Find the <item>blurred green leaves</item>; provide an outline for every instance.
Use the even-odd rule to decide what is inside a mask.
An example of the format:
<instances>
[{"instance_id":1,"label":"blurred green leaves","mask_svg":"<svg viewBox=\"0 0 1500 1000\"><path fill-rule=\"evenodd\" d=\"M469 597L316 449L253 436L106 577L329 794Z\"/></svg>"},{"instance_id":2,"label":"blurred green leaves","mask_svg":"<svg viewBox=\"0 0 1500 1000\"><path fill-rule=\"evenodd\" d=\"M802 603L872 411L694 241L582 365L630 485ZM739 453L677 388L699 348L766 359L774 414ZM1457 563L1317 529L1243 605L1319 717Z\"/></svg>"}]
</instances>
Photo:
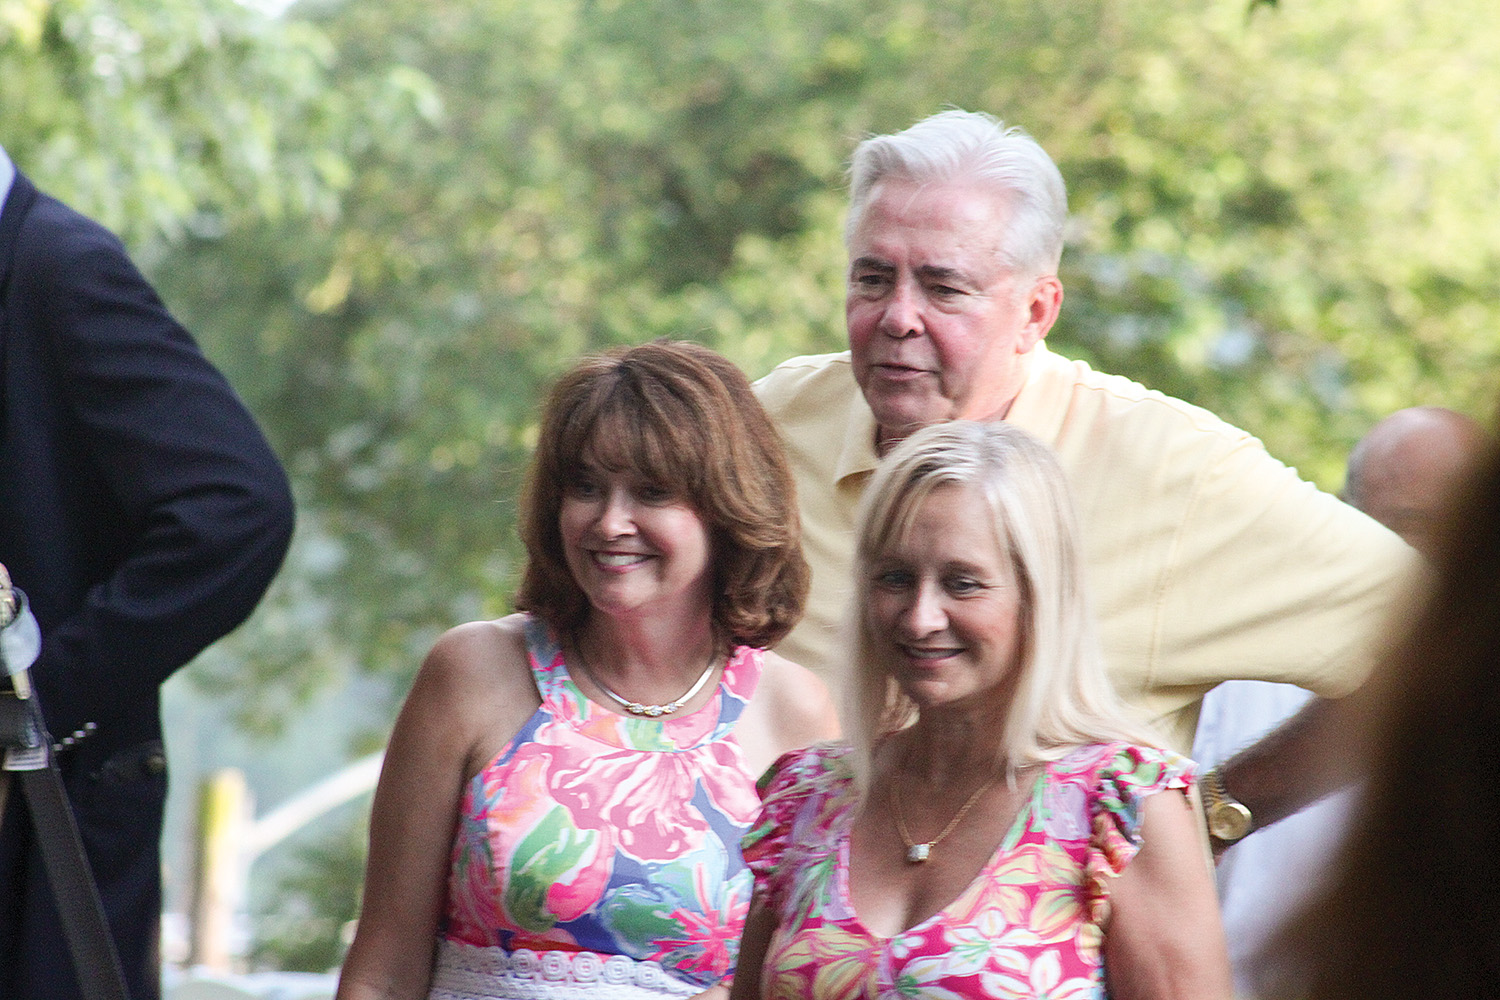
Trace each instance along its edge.
<instances>
[{"instance_id":1,"label":"blurred green leaves","mask_svg":"<svg viewBox=\"0 0 1500 1000\"><path fill-rule=\"evenodd\" d=\"M342 102L329 99L329 70L335 54L326 35L306 21L265 18L230 0L3 0L0 4L0 80L5 81L0 143L51 191L140 244L159 234L175 239L193 227L219 233L245 219L276 219L306 213L332 214L349 177L338 143L344 127Z\"/></svg>"},{"instance_id":2,"label":"blurred green leaves","mask_svg":"<svg viewBox=\"0 0 1500 1000\"><path fill-rule=\"evenodd\" d=\"M584 351L666 335L702 340L758 376L786 356L843 347L842 167L860 135L898 129L947 105L990 111L1029 130L1054 155L1070 185L1072 214L1055 348L1223 413L1328 489L1339 487L1346 448L1379 415L1419 402L1493 415L1500 345L1500 139L1490 95L1500 92L1500 9L1490 0L1295 0L756 0L302 0L275 17L227 0L0 0L0 142L38 183L123 233L170 303L251 404L292 473L301 513L293 553L268 599L245 627L190 668L197 685L238 708L242 725L272 734L315 693L362 673L388 679L393 710L426 647L449 624L506 612L523 556L514 535L515 504L546 384ZM266 952L311 969L329 965L352 905L358 835L313 847L281 890L302 908L263 933Z\"/></svg>"},{"instance_id":3,"label":"blurred green leaves","mask_svg":"<svg viewBox=\"0 0 1500 1000\"><path fill-rule=\"evenodd\" d=\"M223 0L0 0L1 143L43 184L126 231L138 247L164 233L168 253L149 255L163 292L262 417L294 476L303 523L286 573L253 624L194 669L202 681L242 695L247 722L266 727L308 691L357 670L393 677L393 699L436 632L463 618L504 613L520 563L513 509L546 383L583 351L670 334L708 342L757 375L787 356L842 346L842 166L860 134L897 129L948 104L991 111L1028 129L1055 156L1071 186L1072 217L1055 347L1225 414L1329 489L1339 487L1344 451L1372 420L1403 404L1441 403L1489 417L1500 336L1499 132L1484 96L1500 88L1500 13L1482 0L1261 3L1238 0L865 0L437 0L424 4L304 0L274 19Z\"/></svg>"}]
</instances>

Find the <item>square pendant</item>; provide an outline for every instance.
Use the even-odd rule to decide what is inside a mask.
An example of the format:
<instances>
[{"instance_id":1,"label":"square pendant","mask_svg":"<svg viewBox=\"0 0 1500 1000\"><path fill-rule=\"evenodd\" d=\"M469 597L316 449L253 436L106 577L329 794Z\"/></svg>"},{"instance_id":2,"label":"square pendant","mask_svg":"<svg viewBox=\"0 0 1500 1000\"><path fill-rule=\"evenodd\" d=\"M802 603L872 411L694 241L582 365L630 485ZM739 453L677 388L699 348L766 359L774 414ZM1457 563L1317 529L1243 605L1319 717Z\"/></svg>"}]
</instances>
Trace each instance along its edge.
<instances>
[{"instance_id":1,"label":"square pendant","mask_svg":"<svg viewBox=\"0 0 1500 1000\"><path fill-rule=\"evenodd\" d=\"M922 843L909 846L906 855L908 862L913 863L920 863L925 862L929 859L931 843Z\"/></svg>"}]
</instances>

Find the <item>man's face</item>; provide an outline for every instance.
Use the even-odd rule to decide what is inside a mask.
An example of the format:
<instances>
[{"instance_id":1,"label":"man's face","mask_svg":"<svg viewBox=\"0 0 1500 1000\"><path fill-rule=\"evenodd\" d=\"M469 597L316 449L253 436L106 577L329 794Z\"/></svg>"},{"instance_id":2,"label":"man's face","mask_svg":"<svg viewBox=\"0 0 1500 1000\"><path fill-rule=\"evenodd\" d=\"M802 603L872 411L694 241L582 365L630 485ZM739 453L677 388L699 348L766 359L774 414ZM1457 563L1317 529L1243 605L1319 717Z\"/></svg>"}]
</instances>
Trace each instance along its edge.
<instances>
[{"instance_id":1,"label":"man's face","mask_svg":"<svg viewBox=\"0 0 1500 1000\"><path fill-rule=\"evenodd\" d=\"M968 183L921 184L890 177L877 183L849 241L850 266L846 302L846 317L855 377L878 422L882 446L900 439L919 427L949 419L984 419L1002 417L1025 381L1027 356L1055 318L1062 291L1055 277L1024 279L1003 268L998 251L1007 209L1003 200Z\"/></svg>"}]
</instances>

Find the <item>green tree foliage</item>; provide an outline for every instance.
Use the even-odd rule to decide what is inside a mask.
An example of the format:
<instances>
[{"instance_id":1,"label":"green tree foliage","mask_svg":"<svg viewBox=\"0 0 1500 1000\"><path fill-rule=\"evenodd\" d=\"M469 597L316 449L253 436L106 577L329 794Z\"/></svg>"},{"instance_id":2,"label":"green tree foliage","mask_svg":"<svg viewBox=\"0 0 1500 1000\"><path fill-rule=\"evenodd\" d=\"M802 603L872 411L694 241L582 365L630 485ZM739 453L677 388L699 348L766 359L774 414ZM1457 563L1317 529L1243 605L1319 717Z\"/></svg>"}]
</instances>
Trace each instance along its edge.
<instances>
[{"instance_id":1,"label":"green tree foliage","mask_svg":"<svg viewBox=\"0 0 1500 1000\"><path fill-rule=\"evenodd\" d=\"M860 133L896 129L947 104L990 110L1029 129L1056 157L1071 185L1074 225L1063 273L1069 296L1053 339L1060 348L1226 414L1331 489L1339 486L1344 449L1375 416L1410 402L1441 402L1484 413L1496 349L1497 229L1483 211L1497 192L1497 134L1474 96L1495 80L1496 13L1478 0L1433 9L1414 0L1255 6L1234 2L1087 0L1061 5L1033 0L767 0L751 5L712 0L451 0L423 5L307 2L292 9L337 52L329 73L354 114L346 138L351 177L336 220L267 222L185 246L168 269L174 300L186 304L221 356L232 356L293 467L304 504L303 540L262 635L218 672L226 685L248 685L268 720L303 686L356 667L406 677L437 630L461 618L505 612L520 557L513 533L515 504L542 386L582 351L664 335L694 337L722 350L756 375L790 354L841 346L841 167Z\"/></svg>"},{"instance_id":2,"label":"green tree foliage","mask_svg":"<svg viewBox=\"0 0 1500 1000\"><path fill-rule=\"evenodd\" d=\"M948 104L990 111L1031 131L1055 157L1070 185L1073 217L1063 275L1068 297L1051 340L1061 350L1211 408L1249 429L1326 488L1338 488L1346 448L1379 415L1416 402L1447 404L1489 418L1500 335L1499 132L1485 96L1500 89L1500 12L1490 0L1301 0L1277 3L1215 0L435 0L422 4L305 0L271 20L221 0L0 0L1 141L32 173L138 238L164 231L176 241L154 272L165 294L260 413L293 474L303 514L289 567L253 623L194 669L203 685L241 698L247 722L270 729L312 689L358 670L391 677L393 705L432 637L452 622L506 612L522 555L513 535L517 497L544 385L583 351L669 334L714 345L757 376L786 356L842 346L842 166L860 134L898 129Z\"/></svg>"},{"instance_id":3,"label":"green tree foliage","mask_svg":"<svg viewBox=\"0 0 1500 1000\"><path fill-rule=\"evenodd\" d=\"M160 234L175 238L190 228L217 234L241 219L276 219L312 211L332 214L349 172L337 144L344 106L330 91L326 71L335 56L326 36L308 21L271 19L230 0L0 0L0 139L14 159L55 194L124 235L138 247Z\"/></svg>"},{"instance_id":4,"label":"green tree foliage","mask_svg":"<svg viewBox=\"0 0 1500 1000\"><path fill-rule=\"evenodd\" d=\"M324 973L341 965L358 909L357 893L353 890L362 880L366 851L368 814L364 810L353 816L346 808L323 824L324 833L318 837L303 836L282 852L290 856L268 885L258 886L251 902L255 931L249 958L251 967Z\"/></svg>"},{"instance_id":5,"label":"green tree foliage","mask_svg":"<svg viewBox=\"0 0 1500 1000\"><path fill-rule=\"evenodd\" d=\"M514 0L456 0L410 5L307 0L274 19L227 0L0 0L0 79L5 80L3 140L27 171L140 244L165 233L174 250L155 270L165 292L250 399L293 468L304 513L300 543L273 608L217 675L255 691L267 719L325 674L358 668L404 675L444 623L504 611L519 557L513 538L514 504L542 385L582 351L664 334L703 339L757 374L787 355L841 345L841 166L860 133L894 129L947 104L991 110L1029 129L1055 155L1072 187L1074 225L1063 273L1069 296L1053 340L1064 349L1208 406L1248 426L1325 485L1337 487L1342 451L1368 421L1397 405L1429 400L1484 413L1495 352L1496 230L1484 211L1500 187L1497 134L1476 98L1495 80L1496 13L1477 0L1431 8L1412 0L1255 6L1240 2L831 0Z\"/></svg>"}]
</instances>

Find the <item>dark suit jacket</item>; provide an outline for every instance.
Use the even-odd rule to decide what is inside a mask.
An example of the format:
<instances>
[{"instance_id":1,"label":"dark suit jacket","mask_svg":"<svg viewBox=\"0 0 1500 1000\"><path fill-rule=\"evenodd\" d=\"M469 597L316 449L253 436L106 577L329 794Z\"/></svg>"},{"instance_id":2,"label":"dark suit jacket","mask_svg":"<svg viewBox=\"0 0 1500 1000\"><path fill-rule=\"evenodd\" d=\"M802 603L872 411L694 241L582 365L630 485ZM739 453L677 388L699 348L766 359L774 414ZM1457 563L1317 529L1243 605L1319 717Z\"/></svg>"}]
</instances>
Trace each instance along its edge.
<instances>
[{"instance_id":1,"label":"dark suit jacket","mask_svg":"<svg viewBox=\"0 0 1500 1000\"><path fill-rule=\"evenodd\" d=\"M166 780L160 749L159 686L170 674L249 615L281 563L292 529L292 502L284 473L246 408L167 310L111 233L38 190L19 172L0 216L0 561L28 596L44 637L32 674L51 733L58 740L93 723L91 734L58 756L135 1000L149 1000L159 994L156 939L160 907L159 844ZM13 793L0 832L0 996L33 999L79 996L23 804Z\"/></svg>"}]
</instances>

